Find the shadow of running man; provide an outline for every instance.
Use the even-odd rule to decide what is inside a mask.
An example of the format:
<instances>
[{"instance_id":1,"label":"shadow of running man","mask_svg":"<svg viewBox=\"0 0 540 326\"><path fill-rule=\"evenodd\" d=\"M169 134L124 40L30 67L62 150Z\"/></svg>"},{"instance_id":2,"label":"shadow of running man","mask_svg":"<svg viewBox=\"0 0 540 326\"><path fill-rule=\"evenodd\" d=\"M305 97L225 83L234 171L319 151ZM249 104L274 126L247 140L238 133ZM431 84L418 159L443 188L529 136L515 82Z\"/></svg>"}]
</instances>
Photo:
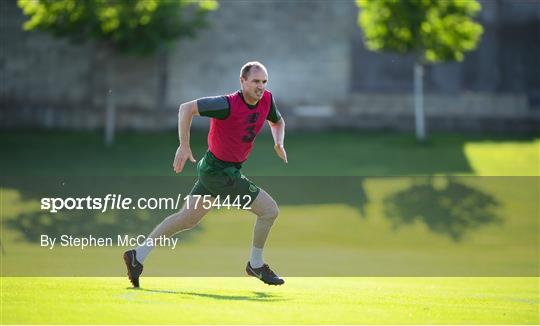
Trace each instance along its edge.
<instances>
[{"instance_id":1,"label":"shadow of running man","mask_svg":"<svg viewBox=\"0 0 540 326\"><path fill-rule=\"evenodd\" d=\"M269 302L285 301L286 300L276 295L263 292L258 292L254 291L247 295L226 295L207 293L187 292L183 291L165 290L150 289L140 288L133 288L131 287L126 289L130 290L146 292L152 293L171 294L189 296L208 298L218 300L241 301Z\"/></svg>"}]
</instances>

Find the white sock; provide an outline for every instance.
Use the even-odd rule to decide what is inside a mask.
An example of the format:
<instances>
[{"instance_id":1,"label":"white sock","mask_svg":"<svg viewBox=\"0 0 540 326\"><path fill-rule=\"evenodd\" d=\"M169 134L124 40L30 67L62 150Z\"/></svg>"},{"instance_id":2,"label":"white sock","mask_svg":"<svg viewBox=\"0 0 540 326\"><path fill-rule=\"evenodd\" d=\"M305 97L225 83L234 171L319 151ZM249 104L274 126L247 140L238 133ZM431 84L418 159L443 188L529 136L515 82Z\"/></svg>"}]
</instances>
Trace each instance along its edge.
<instances>
[{"instance_id":1,"label":"white sock","mask_svg":"<svg viewBox=\"0 0 540 326\"><path fill-rule=\"evenodd\" d=\"M251 255L250 259L250 263L251 267L255 268L259 268L263 266L264 263L263 258L263 248L260 248L252 247Z\"/></svg>"},{"instance_id":2,"label":"white sock","mask_svg":"<svg viewBox=\"0 0 540 326\"><path fill-rule=\"evenodd\" d=\"M135 249L136 253L136 260L140 263L142 264L148 255L154 247L146 244L144 245L139 247Z\"/></svg>"}]
</instances>

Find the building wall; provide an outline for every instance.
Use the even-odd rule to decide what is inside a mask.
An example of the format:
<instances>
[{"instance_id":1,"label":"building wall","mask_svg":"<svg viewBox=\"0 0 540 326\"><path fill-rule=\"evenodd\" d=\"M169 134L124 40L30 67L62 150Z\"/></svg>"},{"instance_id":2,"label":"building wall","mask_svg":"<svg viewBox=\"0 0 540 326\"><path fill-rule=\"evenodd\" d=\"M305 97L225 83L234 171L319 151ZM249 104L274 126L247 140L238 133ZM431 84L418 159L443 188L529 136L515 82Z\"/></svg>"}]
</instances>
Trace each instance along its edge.
<instances>
[{"instance_id":1,"label":"building wall","mask_svg":"<svg viewBox=\"0 0 540 326\"><path fill-rule=\"evenodd\" d=\"M397 55L372 53L363 48L357 21L358 10L353 1L221 1L220 8L209 16L213 27L199 33L197 38L179 40L171 51L168 62L166 110L157 110L158 61L156 57L139 58L114 55L93 43L75 45L39 32L23 32L21 26L25 19L14 1L1 1L0 40L2 47L0 54L0 127L52 127L93 129L103 126L105 98L113 96L118 108L118 128L159 130L176 127L176 109L180 103L199 97L227 93L239 88L239 68L248 60L260 60L269 69L269 88L274 94L291 127L323 128L328 127L411 129L412 106L409 100L412 87L412 58ZM538 73L540 5L536 2L501 0L484 0L480 17L485 33L478 50L468 55L463 63L450 63L431 66L426 71L427 119L454 119L456 124L435 124L434 128L442 130L483 130L493 124L493 131L530 132L540 120L540 78ZM106 89L107 64L113 65L113 87ZM513 119L524 122L515 124L493 123L497 117L502 121ZM467 121L466 127L460 128L460 120Z\"/></svg>"}]
</instances>

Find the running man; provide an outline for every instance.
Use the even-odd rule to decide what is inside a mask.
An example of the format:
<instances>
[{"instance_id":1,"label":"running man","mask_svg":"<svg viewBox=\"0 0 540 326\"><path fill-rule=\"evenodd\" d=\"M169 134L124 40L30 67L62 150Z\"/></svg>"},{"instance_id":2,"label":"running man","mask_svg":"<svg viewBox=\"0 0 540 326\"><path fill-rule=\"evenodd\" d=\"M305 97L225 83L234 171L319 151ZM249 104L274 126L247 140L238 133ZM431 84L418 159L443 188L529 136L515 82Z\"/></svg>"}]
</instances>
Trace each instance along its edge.
<instances>
[{"instance_id":1,"label":"running man","mask_svg":"<svg viewBox=\"0 0 540 326\"><path fill-rule=\"evenodd\" d=\"M251 255L246 267L247 273L270 285L280 285L285 282L272 271L263 258L263 251L267 237L279 211L276 203L270 195L246 178L240 171L243 162L248 158L255 139L264 123L268 119L274 141L276 154L287 164L287 156L284 146L285 123L276 107L272 94L266 88L269 73L261 62L248 62L241 68L240 75L241 90L228 95L213 97L207 97L184 103L179 107L178 122L178 129L180 144L176 152L173 164L174 171L179 174L187 161L196 162L191 150L189 141L192 118L197 115L211 117L211 123L208 138L208 150L197 166L198 179L182 209L178 212L167 217L150 233L149 238L170 237L179 232L195 227L211 208L206 208L201 204L194 206L195 199L192 195L210 195L212 202L218 195L222 198L228 196L232 199L240 198L243 204L250 204L251 210L257 216L254 228ZM134 287L139 287L139 277L142 272L144 261L154 247L146 245L125 252L123 256L128 272L128 276Z\"/></svg>"}]
</instances>

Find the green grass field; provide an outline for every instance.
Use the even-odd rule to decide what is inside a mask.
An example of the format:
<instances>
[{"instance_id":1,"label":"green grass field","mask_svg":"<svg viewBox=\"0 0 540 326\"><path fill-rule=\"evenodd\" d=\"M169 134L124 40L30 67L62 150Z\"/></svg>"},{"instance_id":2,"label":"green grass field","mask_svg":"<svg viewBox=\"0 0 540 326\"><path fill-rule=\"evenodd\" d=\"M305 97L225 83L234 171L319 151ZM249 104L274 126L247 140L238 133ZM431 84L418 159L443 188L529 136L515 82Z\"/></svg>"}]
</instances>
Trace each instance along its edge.
<instances>
[{"instance_id":1,"label":"green grass field","mask_svg":"<svg viewBox=\"0 0 540 326\"><path fill-rule=\"evenodd\" d=\"M255 279L241 276L248 252L253 220L249 213L212 212L197 231L191 231L176 251L157 250L147 261L141 290L129 289L119 249L78 251L68 249L47 254L34 243L25 241L20 231L4 225L22 213L36 210L36 203L21 197L18 189L2 188L2 243L6 252L2 256L0 324L539 324L538 231L538 179L508 179L489 179L472 182L474 199L484 193L502 202L496 213L502 217L502 223L490 223L465 231L459 241L428 227L429 219L419 219L396 229L385 211L392 195L408 189L406 176L417 175L484 176L538 176L540 139L433 134L427 144L417 144L409 134L340 133L287 134L287 142L290 164L286 166L273 156L271 139L267 132L258 139L252 156L245 166L245 173L250 176L342 175L367 177L364 186L366 201L361 211L343 202L282 201L280 219L270 237L266 257L287 280L283 287L268 287ZM3 175L24 176L71 175L94 176L118 176L173 175L170 166L176 143L175 134L122 134L112 148L103 148L100 135L53 132L1 132L0 141L4 155L0 163ZM194 155L199 159L206 148L204 134L194 133L192 137ZM119 277L11 277L15 275L76 275L89 268L96 268L89 274ZM416 209L414 201L407 206L394 197L398 215L432 212ZM426 277L460 275L473 271L476 277ZM379 179L374 176L404 176L391 179ZM193 166L189 165L185 174L194 174ZM478 277L481 275L509 275L505 277ZM186 275L182 277L154 277L163 275ZM404 192L405 199L415 198ZM163 217L154 215L155 223Z\"/></svg>"},{"instance_id":2,"label":"green grass field","mask_svg":"<svg viewBox=\"0 0 540 326\"><path fill-rule=\"evenodd\" d=\"M538 295L536 278L322 278L297 277L289 278L283 287L268 287L251 278L147 278L143 290L128 289L123 278L3 278L2 324L249 324L538 324Z\"/></svg>"}]
</instances>

